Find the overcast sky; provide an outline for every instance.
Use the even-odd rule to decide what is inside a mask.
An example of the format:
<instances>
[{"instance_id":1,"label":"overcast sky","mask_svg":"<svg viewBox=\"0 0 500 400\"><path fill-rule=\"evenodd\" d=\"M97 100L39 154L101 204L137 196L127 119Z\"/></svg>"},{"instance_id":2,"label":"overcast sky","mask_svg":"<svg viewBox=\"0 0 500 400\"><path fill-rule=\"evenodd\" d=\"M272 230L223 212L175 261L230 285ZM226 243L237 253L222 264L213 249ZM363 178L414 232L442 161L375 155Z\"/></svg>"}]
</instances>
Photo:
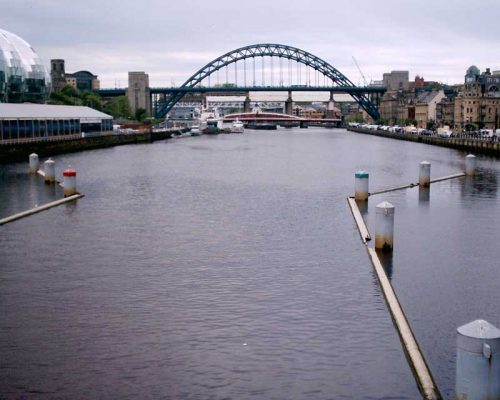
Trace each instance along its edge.
<instances>
[{"instance_id":1,"label":"overcast sky","mask_svg":"<svg viewBox=\"0 0 500 400\"><path fill-rule=\"evenodd\" d=\"M149 73L151 86L169 86L173 83L180 85L194 72L223 53L246 45L265 42L287 44L308 51L330 63L354 82L359 84L361 77L352 60L354 55L367 79L381 80L383 72L402 69L410 71L410 80L418 73L427 80L435 80L447 83L461 83L466 69L474 63L482 70L488 67L500 70L500 0L351 0L347 1L327 0L255 0L249 1L227 0L138 0L0 0L0 28L16 33L30 43L48 67L52 58L66 59L66 71L88 70L99 76L101 87L127 86L127 71L145 71Z\"/></svg>"}]
</instances>

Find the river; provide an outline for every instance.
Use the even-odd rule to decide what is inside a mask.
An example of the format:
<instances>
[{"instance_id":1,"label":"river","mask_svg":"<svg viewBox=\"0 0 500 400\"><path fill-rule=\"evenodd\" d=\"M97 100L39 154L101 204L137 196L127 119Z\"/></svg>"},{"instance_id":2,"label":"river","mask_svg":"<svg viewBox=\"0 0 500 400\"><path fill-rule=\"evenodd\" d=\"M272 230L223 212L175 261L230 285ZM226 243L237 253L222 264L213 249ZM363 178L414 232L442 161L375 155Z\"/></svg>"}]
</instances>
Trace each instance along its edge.
<instances>
[{"instance_id":1,"label":"river","mask_svg":"<svg viewBox=\"0 0 500 400\"><path fill-rule=\"evenodd\" d=\"M418 390L345 198L353 192L355 169L369 170L371 191L417 181L419 161L430 160L433 178L463 171L464 154L455 150L358 134L339 129L293 129L273 131L247 131L242 135L204 136L55 156L58 177L68 164L78 169L78 188L86 196L74 204L64 205L0 227L0 393L3 397L50 398L284 399L419 398ZM455 368L455 327L481 317L499 327L500 279L498 272L498 245L500 218L498 191L499 162L483 156L478 157L479 175L474 179L461 178L432 185L428 198L414 189L371 197L365 217L372 232L377 201L388 200L396 205L395 250L388 262L392 282L443 395L452 398ZM26 163L0 167L0 218L62 196L61 188L47 188L38 177L29 177Z\"/></svg>"}]
</instances>

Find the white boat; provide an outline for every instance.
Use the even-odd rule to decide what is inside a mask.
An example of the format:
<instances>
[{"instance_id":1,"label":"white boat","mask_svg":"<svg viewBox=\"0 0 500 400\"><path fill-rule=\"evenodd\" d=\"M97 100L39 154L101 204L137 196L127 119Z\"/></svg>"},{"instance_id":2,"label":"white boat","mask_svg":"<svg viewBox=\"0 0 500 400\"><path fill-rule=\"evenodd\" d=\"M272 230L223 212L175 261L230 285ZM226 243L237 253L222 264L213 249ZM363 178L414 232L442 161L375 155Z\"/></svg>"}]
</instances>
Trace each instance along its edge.
<instances>
[{"instance_id":1,"label":"white boat","mask_svg":"<svg viewBox=\"0 0 500 400\"><path fill-rule=\"evenodd\" d=\"M192 125L190 132L191 136L200 136L201 134L200 126L194 125L193 127Z\"/></svg>"},{"instance_id":2,"label":"white boat","mask_svg":"<svg viewBox=\"0 0 500 400\"><path fill-rule=\"evenodd\" d=\"M234 133L243 133L244 131L244 125L241 121L237 120L235 120L232 124L231 128L231 132Z\"/></svg>"}]
</instances>

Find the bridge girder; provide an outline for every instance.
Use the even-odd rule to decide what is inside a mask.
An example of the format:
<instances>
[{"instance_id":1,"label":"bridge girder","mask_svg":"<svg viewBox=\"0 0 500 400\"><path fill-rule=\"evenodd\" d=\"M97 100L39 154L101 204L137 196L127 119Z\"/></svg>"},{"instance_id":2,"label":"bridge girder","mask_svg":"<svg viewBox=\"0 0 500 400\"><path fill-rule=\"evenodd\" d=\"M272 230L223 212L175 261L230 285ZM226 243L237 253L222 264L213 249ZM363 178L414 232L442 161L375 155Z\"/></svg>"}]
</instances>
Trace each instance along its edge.
<instances>
[{"instance_id":1,"label":"bridge girder","mask_svg":"<svg viewBox=\"0 0 500 400\"><path fill-rule=\"evenodd\" d=\"M330 64L316 56L303 50L287 45L266 43L268 44L256 44L243 47L230 51L210 62L194 74L179 88L181 90L172 92L167 97L165 102L157 114L157 117L163 118L184 95L189 87L196 91L196 87L205 79L215 72L226 66L245 59L259 57L277 57L284 58L298 62L313 68L320 73L332 80L335 85L345 88L345 92L350 94L363 109L375 120L379 118L379 114L377 106L366 93L362 92L344 75Z\"/></svg>"}]
</instances>

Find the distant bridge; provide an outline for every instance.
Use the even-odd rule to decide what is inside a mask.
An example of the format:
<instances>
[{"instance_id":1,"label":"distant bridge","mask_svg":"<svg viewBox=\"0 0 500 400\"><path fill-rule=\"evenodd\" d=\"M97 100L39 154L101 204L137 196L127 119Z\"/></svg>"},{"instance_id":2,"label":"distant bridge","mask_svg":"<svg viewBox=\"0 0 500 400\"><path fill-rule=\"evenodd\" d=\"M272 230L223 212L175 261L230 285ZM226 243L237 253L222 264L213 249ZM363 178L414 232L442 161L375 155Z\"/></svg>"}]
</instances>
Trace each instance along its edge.
<instances>
[{"instance_id":1,"label":"distant bridge","mask_svg":"<svg viewBox=\"0 0 500 400\"><path fill-rule=\"evenodd\" d=\"M338 118L325 118L319 119L298 117L298 116L277 113L263 112L245 112L243 113L236 113L225 115L223 118L223 122L232 122L238 120L245 123L269 123L284 126L296 126L307 127L308 123L313 123L317 125L339 126L342 120Z\"/></svg>"},{"instance_id":2,"label":"distant bridge","mask_svg":"<svg viewBox=\"0 0 500 400\"><path fill-rule=\"evenodd\" d=\"M239 48L225 54L210 62L190 77L181 87L161 88L150 88L155 117L162 118L188 93L242 93L247 95L245 107L247 111L250 103L248 92L265 91L279 91L288 92L289 96L285 107L287 114L291 114L292 104L291 92L330 92L330 100L333 101L333 93L348 93L376 121L379 117L378 105L380 96L386 91L386 87L357 87L345 76L327 62L303 50L290 46L278 44L257 44ZM227 81L225 85L211 86L211 74L218 74L224 67ZM102 89L96 91L104 97L124 95L125 89ZM260 85L256 85L256 59L261 59L262 67L262 80ZM238 85L238 61L244 62L243 72L244 82L243 86ZM235 76L235 84L228 84L228 65L233 65ZM292 85L291 79L293 72L292 61L296 62L296 75L300 84ZM271 85L265 85L265 73L268 69L271 73ZM247 71L247 59L253 59L253 69ZM266 68L264 62L265 57L271 57L270 68ZM311 71L315 75L316 85L311 85ZM247 75L253 77L253 84L247 85ZM300 65L305 66L304 71L305 79L302 80ZM274 78L279 70L278 86L274 84ZM275 72L274 62L277 58L279 69ZM288 85L283 84L285 73L288 77ZM288 61L288 69L282 65ZM319 82L322 75L324 85ZM305 85L301 84L305 80Z\"/></svg>"}]
</instances>

